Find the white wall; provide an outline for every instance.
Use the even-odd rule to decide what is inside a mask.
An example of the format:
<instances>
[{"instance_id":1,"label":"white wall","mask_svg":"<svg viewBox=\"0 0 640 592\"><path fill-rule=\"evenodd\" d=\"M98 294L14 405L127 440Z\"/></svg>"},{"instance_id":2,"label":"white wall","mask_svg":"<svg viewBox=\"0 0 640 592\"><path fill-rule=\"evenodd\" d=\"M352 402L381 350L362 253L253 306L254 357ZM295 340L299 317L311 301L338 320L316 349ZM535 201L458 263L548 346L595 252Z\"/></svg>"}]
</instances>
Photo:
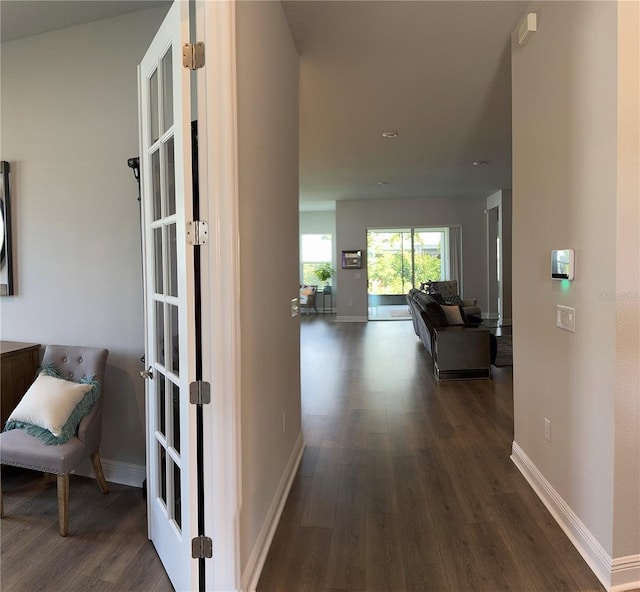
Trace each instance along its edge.
<instances>
[{"instance_id":1,"label":"white wall","mask_svg":"<svg viewBox=\"0 0 640 592\"><path fill-rule=\"evenodd\" d=\"M366 320L368 307L367 300L366 250L366 228L381 228L443 226L461 225L462 229L463 255L463 296L467 298L477 298L479 306L483 312L487 310L486 231L486 200L479 198L458 198L454 199L431 198L427 199L367 200L337 201L336 206L336 250L339 255L344 250L363 250L363 270L343 270L340 263L337 270L337 281L340 291L340 297L336 299L338 319L357 319Z\"/></svg>"},{"instance_id":2,"label":"white wall","mask_svg":"<svg viewBox=\"0 0 640 592\"><path fill-rule=\"evenodd\" d=\"M15 296L1 298L2 340L71 344L106 347L110 350L104 388L105 406L101 453L109 479L111 463L131 463L142 469L145 462L144 384L139 375L144 346L138 188L126 158L138 155L137 82L136 68L167 10L160 7L6 43L1 45L2 55L2 158L12 164Z\"/></svg>"},{"instance_id":3,"label":"white wall","mask_svg":"<svg viewBox=\"0 0 640 592\"><path fill-rule=\"evenodd\" d=\"M336 216L335 211L320 211L316 212L300 212L299 217L299 222L300 234L330 234L335 237L336 227ZM334 257L335 255L335 247L334 249Z\"/></svg>"},{"instance_id":4,"label":"white wall","mask_svg":"<svg viewBox=\"0 0 640 592\"><path fill-rule=\"evenodd\" d=\"M301 435L300 400L300 340L299 317L291 318L290 301L299 295L298 261L299 241L298 196L298 58L280 2L238 2L236 6L240 236L241 312L242 509L240 517L240 552L245 584L255 574L253 562L273 505ZM286 411L286 432L283 432L283 415Z\"/></svg>"},{"instance_id":5,"label":"white wall","mask_svg":"<svg viewBox=\"0 0 640 592\"><path fill-rule=\"evenodd\" d=\"M636 51L628 63L618 62L618 4L606 2L542 2L537 8L538 30L526 47L513 44L512 63L513 103L513 279L515 443L568 508L566 518L572 514L587 529L577 536L593 567L612 572L612 559L634 556L640 577L638 454L638 287L638 99L637 14L626 34ZM555 248L575 248L577 277L571 283L550 280L550 251ZM576 334L555 327L556 303L576 308ZM619 93L619 75L636 85L626 104ZM544 441L544 417L551 419L552 442ZM635 121L635 129L623 144L627 123ZM621 190L622 170L630 183Z\"/></svg>"}]
</instances>

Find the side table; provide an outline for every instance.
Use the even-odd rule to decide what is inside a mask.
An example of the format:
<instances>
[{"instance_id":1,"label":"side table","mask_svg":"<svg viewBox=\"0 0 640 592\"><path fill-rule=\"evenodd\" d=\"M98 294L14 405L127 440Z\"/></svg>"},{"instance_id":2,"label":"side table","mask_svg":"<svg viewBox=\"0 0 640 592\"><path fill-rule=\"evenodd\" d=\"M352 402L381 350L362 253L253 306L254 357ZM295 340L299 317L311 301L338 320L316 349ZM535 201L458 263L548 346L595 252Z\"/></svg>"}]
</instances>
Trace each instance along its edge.
<instances>
[{"instance_id":1,"label":"side table","mask_svg":"<svg viewBox=\"0 0 640 592\"><path fill-rule=\"evenodd\" d=\"M40 344L5 341L0 341L0 430L3 426L11 413L34 380L40 361Z\"/></svg>"},{"instance_id":2,"label":"side table","mask_svg":"<svg viewBox=\"0 0 640 592\"><path fill-rule=\"evenodd\" d=\"M333 295L331 287L325 287L323 291L321 292L322 296L322 313L325 314L326 312L326 300L328 296L330 302L329 313L333 313L333 301L332 299ZM327 292L327 288L329 288L328 290Z\"/></svg>"}]
</instances>

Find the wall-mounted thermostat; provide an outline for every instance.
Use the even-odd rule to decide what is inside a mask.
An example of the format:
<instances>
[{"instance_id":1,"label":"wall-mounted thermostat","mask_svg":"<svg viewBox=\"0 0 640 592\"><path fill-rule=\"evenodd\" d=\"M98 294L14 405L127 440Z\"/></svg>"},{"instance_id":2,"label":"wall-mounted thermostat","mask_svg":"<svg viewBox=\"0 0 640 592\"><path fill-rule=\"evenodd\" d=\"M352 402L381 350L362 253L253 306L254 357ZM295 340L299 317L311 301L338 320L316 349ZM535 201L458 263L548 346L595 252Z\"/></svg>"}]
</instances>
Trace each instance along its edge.
<instances>
[{"instance_id":1,"label":"wall-mounted thermostat","mask_svg":"<svg viewBox=\"0 0 640 592\"><path fill-rule=\"evenodd\" d=\"M552 250L551 255L551 277L555 280L574 280L574 273L575 257L573 249L561 249L559 250Z\"/></svg>"}]
</instances>

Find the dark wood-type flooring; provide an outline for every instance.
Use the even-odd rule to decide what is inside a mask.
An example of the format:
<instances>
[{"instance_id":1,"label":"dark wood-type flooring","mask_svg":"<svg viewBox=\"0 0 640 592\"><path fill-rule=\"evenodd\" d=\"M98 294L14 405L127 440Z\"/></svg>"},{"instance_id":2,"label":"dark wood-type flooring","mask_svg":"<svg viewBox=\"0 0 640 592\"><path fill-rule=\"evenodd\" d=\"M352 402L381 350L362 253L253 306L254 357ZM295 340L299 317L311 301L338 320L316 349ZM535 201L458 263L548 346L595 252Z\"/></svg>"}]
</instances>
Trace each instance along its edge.
<instances>
[{"instance_id":1,"label":"dark wood-type flooring","mask_svg":"<svg viewBox=\"0 0 640 592\"><path fill-rule=\"evenodd\" d=\"M512 368L494 368L493 380L435 383L431 360L414 333L410 321L337 324L323 316L302 319L303 420L306 449L262 573L258 592L413 591L541 591L600 591L604 589L509 459L513 433Z\"/></svg>"},{"instance_id":2,"label":"dark wood-type flooring","mask_svg":"<svg viewBox=\"0 0 640 592\"><path fill-rule=\"evenodd\" d=\"M392 591L602 591L602 587L509 460L512 437L512 384L510 368L494 369L493 381L434 383L430 358L414 335L409 321L333 324L331 315L312 315L302 323L303 422L307 446L260 580L258 592L286 592L356 590L372 592ZM70 488L70 535L63 539L58 534L55 484L45 488L41 474L2 468L5 516L0 522L0 589L4 592L72 592L171 591L170 583L146 534L145 506L140 490L111 484L111 493L104 497L93 480L72 476Z\"/></svg>"},{"instance_id":3,"label":"dark wood-type flooring","mask_svg":"<svg viewBox=\"0 0 640 592\"><path fill-rule=\"evenodd\" d=\"M23 471L10 467L2 467L2 481L5 515L0 522L0 591L5 592L122 592L126 591L155 592L173 592L172 587L153 546L147 538L146 508L140 489L109 483L110 494L103 496L95 480L72 475L70 479L69 500L69 535L64 538L58 535L56 483L46 486L41 472Z\"/></svg>"}]
</instances>

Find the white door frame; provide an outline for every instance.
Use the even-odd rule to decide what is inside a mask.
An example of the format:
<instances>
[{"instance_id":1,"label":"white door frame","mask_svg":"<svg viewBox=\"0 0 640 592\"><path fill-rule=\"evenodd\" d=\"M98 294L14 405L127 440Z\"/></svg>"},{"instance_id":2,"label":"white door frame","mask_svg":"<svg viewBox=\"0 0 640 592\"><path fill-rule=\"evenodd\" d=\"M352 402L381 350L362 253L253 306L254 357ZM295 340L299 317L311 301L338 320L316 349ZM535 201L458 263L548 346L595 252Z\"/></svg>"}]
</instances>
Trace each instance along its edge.
<instances>
[{"instance_id":1,"label":"white door frame","mask_svg":"<svg viewBox=\"0 0 640 592\"><path fill-rule=\"evenodd\" d=\"M502 265L501 206L500 204L486 209L487 245L487 293L488 297L487 306L487 314L489 319L497 319L501 323L503 318L502 305L502 294L503 290L502 281ZM495 239L499 239L498 243Z\"/></svg>"},{"instance_id":2,"label":"white door frame","mask_svg":"<svg viewBox=\"0 0 640 592\"><path fill-rule=\"evenodd\" d=\"M204 425L213 427L204 431L205 534L213 539L213 559L205 561L207 591L226 592L240 590L240 572L239 517L241 502L240 391L240 318L239 301L238 200L235 31L235 3L196 0L196 38L205 42L205 67L197 71L197 93L200 217L209 222L209 245L201 250L203 380L211 382L212 403L203 407Z\"/></svg>"},{"instance_id":3,"label":"white door frame","mask_svg":"<svg viewBox=\"0 0 640 592\"><path fill-rule=\"evenodd\" d=\"M498 324L503 324L505 320L503 311L504 303L504 261L503 250L504 246L503 233L503 199L502 190L500 190L489 196L486 201L485 217L487 244L487 259L489 258L491 251L489 240L490 233L489 228L489 212L497 208L498 222L499 252L498 251L499 261L499 267L497 271L499 275L498 288L498 294L499 302L497 314L498 318ZM489 283L491 280L489 272L489 267L487 267L487 302L490 302L491 293Z\"/></svg>"}]
</instances>

